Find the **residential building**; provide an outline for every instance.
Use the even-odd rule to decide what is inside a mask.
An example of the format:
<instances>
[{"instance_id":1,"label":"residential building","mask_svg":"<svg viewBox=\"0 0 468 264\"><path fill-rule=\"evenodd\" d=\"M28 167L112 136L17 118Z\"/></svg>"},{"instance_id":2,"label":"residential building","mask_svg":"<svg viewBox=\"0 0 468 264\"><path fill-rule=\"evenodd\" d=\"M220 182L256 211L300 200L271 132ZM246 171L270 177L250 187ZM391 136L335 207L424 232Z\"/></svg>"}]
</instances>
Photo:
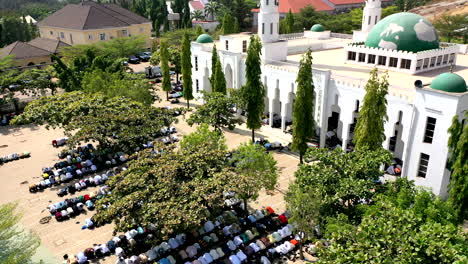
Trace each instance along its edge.
<instances>
[{"instance_id":1,"label":"residential building","mask_svg":"<svg viewBox=\"0 0 468 264\"><path fill-rule=\"evenodd\" d=\"M152 29L151 21L117 5L113 4L102 4L90 1L84 1L78 4L69 4L57 11L38 23L39 33L42 38L57 39L70 45L81 44L89 44L121 37L138 36L142 36L148 40L148 46L150 46L151 31Z\"/></svg>"},{"instance_id":2,"label":"residential building","mask_svg":"<svg viewBox=\"0 0 468 264\"><path fill-rule=\"evenodd\" d=\"M401 164L401 173L395 174L415 181L417 185L431 189L435 194L446 197L451 172L445 167L449 153L447 145L449 137L447 131L455 114L462 119L468 109L468 94L466 82L468 75L468 46L440 42L435 28L424 17L410 13L400 13L389 16L381 20L381 0L368 0L363 17L362 31L354 36L365 39L353 40L353 35L338 34L328 31L321 25L315 25L301 34L279 35L278 28L281 4L274 0L261 0L259 15L258 35L262 41L261 79L266 90L265 107L266 123L287 133L293 121L293 105L297 88L296 80L302 55L310 48L313 54L313 67L312 71L315 90L314 116L318 146L352 151L354 131L366 91L365 87L371 70L375 67L389 72L389 88L387 97L387 120L385 124L385 140L382 146L393 153L396 162ZM211 91L210 83L212 47L216 44L228 88L240 89L246 82L245 75L247 50L252 32L220 36L219 42L204 34L191 44L192 58L192 74L195 97L202 99L202 91Z\"/></svg>"}]
</instances>

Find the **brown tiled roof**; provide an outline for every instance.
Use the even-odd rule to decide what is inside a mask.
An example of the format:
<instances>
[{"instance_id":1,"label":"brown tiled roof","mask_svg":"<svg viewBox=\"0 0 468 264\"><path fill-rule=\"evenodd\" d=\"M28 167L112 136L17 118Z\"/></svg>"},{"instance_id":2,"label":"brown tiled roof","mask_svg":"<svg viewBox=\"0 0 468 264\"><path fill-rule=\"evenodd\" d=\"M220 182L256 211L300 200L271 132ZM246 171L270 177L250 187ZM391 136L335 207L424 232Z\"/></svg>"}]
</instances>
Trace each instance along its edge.
<instances>
[{"instance_id":1,"label":"brown tiled roof","mask_svg":"<svg viewBox=\"0 0 468 264\"><path fill-rule=\"evenodd\" d=\"M37 57L47 56L51 54L52 53L48 51L23 42L17 41L0 50L0 58L7 57L5 56L13 55L15 59L24 59L28 58Z\"/></svg>"},{"instance_id":2,"label":"brown tiled roof","mask_svg":"<svg viewBox=\"0 0 468 264\"><path fill-rule=\"evenodd\" d=\"M46 50L52 53L58 53L61 48L65 47L70 46L70 45L59 40L43 38L36 38L27 43L29 44L36 47Z\"/></svg>"},{"instance_id":3,"label":"brown tiled roof","mask_svg":"<svg viewBox=\"0 0 468 264\"><path fill-rule=\"evenodd\" d=\"M88 1L77 4L69 4L54 13L38 23L38 26L48 26L62 28L82 30L91 29L96 29L114 27L122 27L136 24L140 24L150 22L149 20L132 12L114 4L99 4L95 2Z\"/></svg>"}]
</instances>

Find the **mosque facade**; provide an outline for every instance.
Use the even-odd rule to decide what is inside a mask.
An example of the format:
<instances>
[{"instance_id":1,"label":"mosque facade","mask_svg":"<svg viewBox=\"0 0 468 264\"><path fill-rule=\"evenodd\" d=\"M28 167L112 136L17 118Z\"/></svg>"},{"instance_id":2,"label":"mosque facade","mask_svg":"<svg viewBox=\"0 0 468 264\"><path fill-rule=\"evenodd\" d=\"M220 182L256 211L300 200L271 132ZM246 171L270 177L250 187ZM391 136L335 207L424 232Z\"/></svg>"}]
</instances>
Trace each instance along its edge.
<instances>
[{"instance_id":1,"label":"mosque facade","mask_svg":"<svg viewBox=\"0 0 468 264\"><path fill-rule=\"evenodd\" d=\"M262 42L262 81L266 90L265 105L266 123L287 133L292 122L292 112L297 86L296 80L302 55L311 48L313 57L313 79L315 90L314 116L316 127L317 147L340 147L346 150L353 150L352 140L357 118L365 95L365 86L373 67L389 73L389 92L387 96L387 112L388 120L385 124L385 137L383 147L393 153L401 171L395 174L414 180L416 184L430 189L437 195L446 196L450 173L446 165L449 154L447 145L449 137L448 130L456 114L462 122L468 107L468 94L465 80L468 76L468 63L467 46L440 42L436 31L429 21L419 15L410 13L398 13L381 19L381 0L367 0L363 14L362 29L351 36L328 31L321 25L314 25L311 29L298 34L279 35L278 0L261 0L258 18L258 35ZM210 81L212 48L216 45L228 88L238 89L246 83L245 76L247 50L252 32L219 36L219 41L215 41L207 34L200 35L191 45L194 95L202 100L202 91L211 91Z\"/></svg>"}]
</instances>

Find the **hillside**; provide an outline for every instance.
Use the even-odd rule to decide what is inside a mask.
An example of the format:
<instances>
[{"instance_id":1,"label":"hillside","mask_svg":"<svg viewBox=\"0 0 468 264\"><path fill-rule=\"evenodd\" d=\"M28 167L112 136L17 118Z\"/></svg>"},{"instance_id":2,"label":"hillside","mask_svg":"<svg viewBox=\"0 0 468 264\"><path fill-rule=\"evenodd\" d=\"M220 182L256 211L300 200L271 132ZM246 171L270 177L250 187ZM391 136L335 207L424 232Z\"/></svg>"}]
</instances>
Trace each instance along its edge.
<instances>
[{"instance_id":1,"label":"hillside","mask_svg":"<svg viewBox=\"0 0 468 264\"><path fill-rule=\"evenodd\" d=\"M464 14L468 14L468 0L440 0L438 1L434 1L430 4L418 7L413 9L408 12L416 13L421 15L432 21L435 18L439 16L444 13L447 13L451 15Z\"/></svg>"}]
</instances>

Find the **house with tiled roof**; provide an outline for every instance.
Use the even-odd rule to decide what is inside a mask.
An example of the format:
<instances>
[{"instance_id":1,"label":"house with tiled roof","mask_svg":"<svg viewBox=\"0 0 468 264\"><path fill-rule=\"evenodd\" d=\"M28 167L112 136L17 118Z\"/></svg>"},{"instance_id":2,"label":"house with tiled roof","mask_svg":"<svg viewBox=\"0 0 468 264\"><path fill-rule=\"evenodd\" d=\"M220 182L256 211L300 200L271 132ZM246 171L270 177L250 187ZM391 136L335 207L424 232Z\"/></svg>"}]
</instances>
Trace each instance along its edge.
<instances>
[{"instance_id":1,"label":"house with tiled roof","mask_svg":"<svg viewBox=\"0 0 468 264\"><path fill-rule=\"evenodd\" d=\"M152 25L150 20L134 13L115 4L102 4L91 1L84 1L78 4L69 4L57 11L38 23L39 33L42 38L52 39L61 41L71 45L80 44L89 44L116 38L141 35L149 40L151 36Z\"/></svg>"},{"instance_id":2,"label":"house with tiled roof","mask_svg":"<svg viewBox=\"0 0 468 264\"><path fill-rule=\"evenodd\" d=\"M69 45L59 40L46 39L42 38L37 38L26 43L26 42L17 41L5 47L0 50L0 59L8 56L12 56L14 65L18 67L27 67L36 66L41 67L52 63L51 56L53 54L58 54L62 48L69 46Z\"/></svg>"}]
</instances>

